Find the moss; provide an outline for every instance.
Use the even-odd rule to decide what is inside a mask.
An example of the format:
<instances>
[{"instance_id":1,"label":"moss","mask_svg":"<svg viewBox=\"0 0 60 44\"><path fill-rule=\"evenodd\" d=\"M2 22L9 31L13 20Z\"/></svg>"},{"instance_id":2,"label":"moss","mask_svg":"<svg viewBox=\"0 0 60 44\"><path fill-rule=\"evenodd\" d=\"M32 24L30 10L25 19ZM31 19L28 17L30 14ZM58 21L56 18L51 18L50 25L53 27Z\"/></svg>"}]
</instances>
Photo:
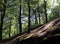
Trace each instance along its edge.
<instances>
[{"instance_id":1,"label":"moss","mask_svg":"<svg viewBox=\"0 0 60 44\"><path fill-rule=\"evenodd\" d=\"M53 29L51 25L50 27L49 25L48 30L52 30Z\"/></svg>"}]
</instances>

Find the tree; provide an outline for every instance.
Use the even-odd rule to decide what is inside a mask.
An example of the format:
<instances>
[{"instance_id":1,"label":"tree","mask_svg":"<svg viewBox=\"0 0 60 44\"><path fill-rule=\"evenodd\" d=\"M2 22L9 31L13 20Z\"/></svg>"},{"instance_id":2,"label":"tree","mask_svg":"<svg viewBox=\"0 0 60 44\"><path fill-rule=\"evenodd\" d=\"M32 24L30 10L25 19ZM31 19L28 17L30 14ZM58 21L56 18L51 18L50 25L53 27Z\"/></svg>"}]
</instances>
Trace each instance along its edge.
<instances>
[{"instance_id":1,"label":"tree","mask_svg":"<svg viewBox=\"0 0 60 44\"><path fill-rule=\"evenodd\" d=\"M36 9L34 10L33 11L35 15L35 25L38 24L37 18Z\"/></svg>"},{"instance_id":2,"label":"tree","mask_svg":"<svg viewBox=\"0 0 60 44\"><path fill-rule=\"evenodd\" d=\"M39 4L39 0L38 1L38 9L37 7L38 11L39 19L39 25L40 23L40 11Z\"/></svg>"},{"instance_id":3,"label":"tree","mask_svg":"<svg viewBox=\"0 0 60 44\"><path fill-rule=\"evenodd\" d=\"M18 19L19 23L20 35L22 32L22 28L21 17L21 0L20 1L20 8L19 17L19 21Z\"/></svg>"},{"instance_id":4,"label":"tree","mask_svg":"<svg viewBox=\"0 0 60 44\"><path fill-rule=\"evenodd\" d=\"M44 5L45 11L46 23L48 22L47 18L48 20L47 16L47 12L46 5L46 0L44 0Z\"/></svg>"},{"instance_id":5,"label":"tree","mask_svg":"<svg viewBox=\"0 0 60 44\"><path fill-rule=\"evenodd\" d=\"M30 33L30 22L31 24L30 19L30 0L28 0L28 33Z\"/></svg>"},{"instance_id":6,"label":"tree","mask_svg":"<svg viewBox=\"0 0 60 44\"><path fill-rule=\"evenodd\" d=\"M4 0L3 10L3 14L1 14L1 20L0 31L0 42L2 39L2 35L3 23L4 18L6 9L7 0Z\"/></svg>"},{"instance_id":7,"label":"tree","mask_svg":"<svg viewBox=\"0 0 60 44\"><path fill-rule=\"evenodd\" d=\"M52 8L52 17L50 18L55 19L60 17L60 5L58 6L57 6L54 8Z\"/></svg>"}]
</instances>

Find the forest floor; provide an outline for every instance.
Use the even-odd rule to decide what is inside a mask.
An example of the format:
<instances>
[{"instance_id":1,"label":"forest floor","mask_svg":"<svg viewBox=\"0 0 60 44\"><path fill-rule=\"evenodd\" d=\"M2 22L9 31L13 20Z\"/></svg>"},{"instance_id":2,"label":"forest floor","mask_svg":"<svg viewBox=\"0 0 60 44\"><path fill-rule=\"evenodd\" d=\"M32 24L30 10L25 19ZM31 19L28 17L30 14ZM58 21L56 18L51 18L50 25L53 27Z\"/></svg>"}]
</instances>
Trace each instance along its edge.
<instances>
[{"instance_id":1,"label":"forest floor","mask_svg":"<svg viewBox=\"0 0 60 44\"><path fill-rule=\"evenodd\" d=\"M44 24L44 25L33 30L28 34L29 33L26 33L13 39L14 40L11 40L5 43L1 43L4 44L38 44L42 43L40 44L47 43L47 41L51 44L58 43L56 44L58 44L60 39L60 32L59 34L60 30L60 18L59 18L57 19L56 19L46 24ZM55 43L55 41L56 41L56 42ZM54 43L52 43L52 42L53 42Z\"/></svg>"}]
</instances>

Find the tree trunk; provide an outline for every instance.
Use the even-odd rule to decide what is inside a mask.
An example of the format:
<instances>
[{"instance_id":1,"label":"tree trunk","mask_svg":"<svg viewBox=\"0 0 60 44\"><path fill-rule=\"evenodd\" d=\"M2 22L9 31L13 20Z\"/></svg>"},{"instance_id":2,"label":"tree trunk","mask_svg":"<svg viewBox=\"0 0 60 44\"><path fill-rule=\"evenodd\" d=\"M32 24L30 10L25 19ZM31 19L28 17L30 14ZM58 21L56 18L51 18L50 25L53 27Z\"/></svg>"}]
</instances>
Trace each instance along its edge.
<instances>
[{"instance_id":1,"label":"tree trunk","mask_svg":"<svg viewBox=\"0 0 60 44\"><path fill-rule=\"evenodd\" d=\"M38 9L39 21L39 26L40 24L40 11L39 4L39 0L38 1Z\"/></svg>"},{"instance_id":2,"label":"tree trunk","mask_svg":"<svg viewBox=\"0 0 60 44\"><path fill-rule=\"evenodd\" d=\"M30 33L30 24L31 26L30 22L31 24L30 17L30 0L28 0L28 13L29 11L28 18L28 33Z\"/></svg>"},{"instance_id":3,"label":"tree trunk","mask_svg":"<svg viewBox=\"0 0 60 44\"><path fill-rule=\"evenodd\" d=\"M36 10L33 10L33 12L35 16L35 24L38 24L36 13Z\"/></svg>"},{"instance_id":4,"label":"tree trunk","mask_svg":"<svg viewBox=\"0 0 60 44\"><path fill-rule=\"evenodd\" d=\"M11 21L10 19L9 26L9 37L11 37L11 34L10 36L11 32Z\"/></svg>"},{"instance_id":5,"label":"tree trunk","mask_svg":"<svg viewBox=\"0 0 60 44\"><path fill-rule=\"evenodd\" d=\"M1 14L1 19L0 30L0 43L2 40L2 24L3 26L2 21L3 23L2 16L2 11Z\"/></svg>"},{"instance_id":6,"label":"tree trunk","mask_svg":"<svg viewBox=\"0 0 60 44\"><path fill-rule=\"evenodd\" d=\"M21 0L20 1L20 8L19 17L19 21L18 19L19 23L19 25L20 35L22 32L22 28L21 17Z\"/></svg>"},{"instance_id":7,"label":"tree trunk","mask_svg":"<svg viewBox=\"0 0 60 44\"><path fill-rule=\"evenodd\" d=\"M38 24L36 13L35 14L35 24Z\"/></svg>"},{"instance_id":8,"label":"tree trunk","mask_svg":"<svg viewBox=\"0 0 60 44\"><path fill-rule=\"evenodd\" d=\"M3 14L1 14L1 20L0 31L0 41L2 41L2 35L3 23L4 18L6 9L7 0L4 0L3 10Z\"/></svg>"},{"instance_id":9,"label":"tree trunk","mask_svg":"<svg viewBox=\"0 0 60 44\"><path fill-rule=\"evenodd\" d=\"M44 4L45 12L46 24L48 21L47 14L47 10L46 1L44 0Z\"/></svg>"}]
</instances>

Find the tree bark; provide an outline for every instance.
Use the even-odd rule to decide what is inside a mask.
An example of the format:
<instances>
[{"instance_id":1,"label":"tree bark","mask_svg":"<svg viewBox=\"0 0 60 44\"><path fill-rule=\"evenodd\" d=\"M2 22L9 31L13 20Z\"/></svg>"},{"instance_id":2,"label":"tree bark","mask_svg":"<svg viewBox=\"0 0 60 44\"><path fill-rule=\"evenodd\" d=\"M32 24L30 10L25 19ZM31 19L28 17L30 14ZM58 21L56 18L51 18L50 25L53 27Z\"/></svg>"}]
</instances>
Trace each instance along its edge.
<instances>
[{"instance_id":1,"label":"tree bark","mask_svg":"<svg viewBox=\"0 0 60 44\"><path fill-rule=\"evenodd\" d=\"M48 22L47 13L47 8L46 3L48 3L44 0L44 4L45 12L46 24Z\"/></svg>"},{"instance_id":2,"label":"tree bark","mask_svg":"<svg viewBox=\"0 0 60 44\"><path fill-rule=\"evenodd\" d=\"M19 28L20 32L19 30L21 36L22 31L22 27L21 18L21 0L20 1L20 9L18 21L19 21Z\"/></svg>"},{"instance_id":3,"label":"tree bark","mask_svg":"<svg viewBox=\"0 0 60 44\"><path fill-rule=\"evenodd\" d=\"M52 35L53 37L54 34L58 34L59 33L60 35L60 18L59 18L57 19L56 19L40 27L32 31L28 34L25 36L24 34L22 41L18 42L21 44L40 44L42 42L43 38L48 37L50 36L48 35ZM20 38L19 40L21 40ZM25 39L25 40L24 41L24 39Z\"/></svg>"},{"instance_id":4,"label":"tree bark","mask_svg":"<svg viewBox=\"0 0 60 44\"><path fill-rule=\"evenodd\" d=\"M30 22L31 24L30 17L30 0L28 0L28 14L29 12L28 17L28 33L30 33L30 24L31 26Z\"/></svg>"},{"instance_id":5,"label":"tree bark","mask_svg":"<svg viewBox=\"0 0 60 44\"><path fill-rule=\"evenodd\" d=\"M39 26L40 24L40 11L39 4L39 0L38 1L38 9L39 21Z\"/></svg>"},{"instance_id":6,"label":"tree bark","mask_svg":"<svg viewBox=\"0 0 60 44\"><path fill-rule=\"evenodd\" d=\"M2 41L2 35L3 23L4 18L6 9L7 0L4 0L3 11L1 15L1 20L0 31L0 41Z\"/></svg>"}]
</instances>

